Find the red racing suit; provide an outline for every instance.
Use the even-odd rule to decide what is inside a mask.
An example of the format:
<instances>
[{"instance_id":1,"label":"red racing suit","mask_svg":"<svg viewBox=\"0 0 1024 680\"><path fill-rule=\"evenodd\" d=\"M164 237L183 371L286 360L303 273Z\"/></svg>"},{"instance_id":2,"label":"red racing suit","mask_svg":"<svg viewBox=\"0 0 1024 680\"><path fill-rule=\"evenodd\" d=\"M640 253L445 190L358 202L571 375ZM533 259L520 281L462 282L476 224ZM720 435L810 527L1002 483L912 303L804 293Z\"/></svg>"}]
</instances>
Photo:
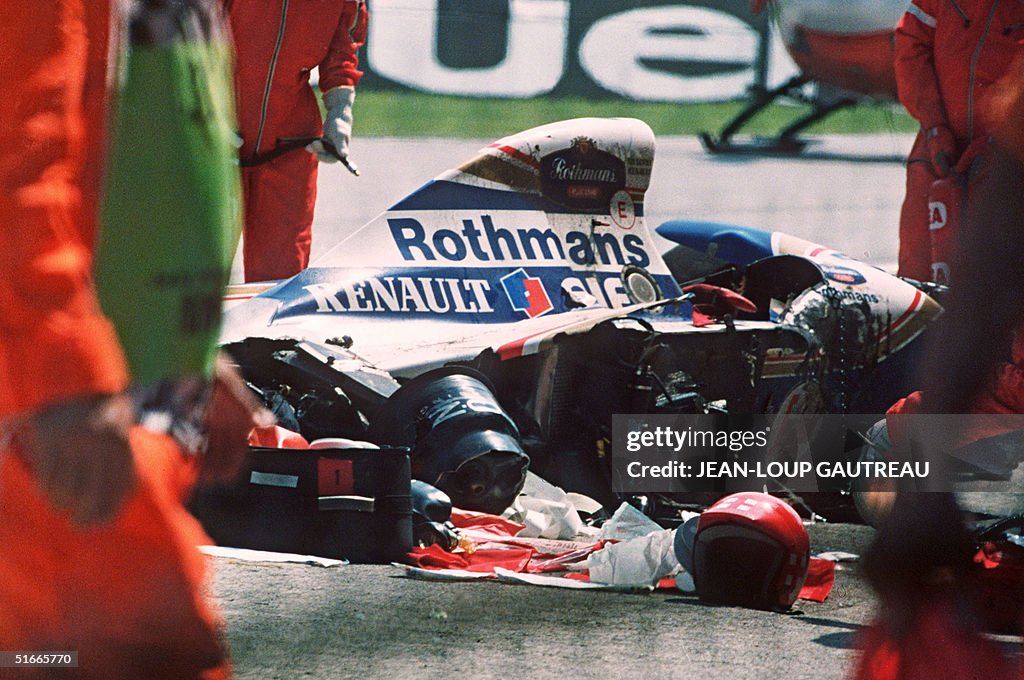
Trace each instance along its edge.
<instances>
[{"instance_id":1,"label":"red racing suit","mask_svg":"<svg viewBox=\"0 0 1024 680\"><path fill-rule=\"evenodd\" d=\"M354 87L360 79L357 50L365 41L368 14L364 0L225 0L236 49L236 94L239 123L243 142L240 152L244 198L243 256L246 282L291 277L307 266L310 254L318 162L316 156L300 149L260 163L260 157L291 138L316 137L322 135L322 119L315 95L308 82L311 69L319 67L319 88L324 92L340 86Z\"/></svg>"},{"instance_id":2,"label":"red racing suit","mask_svg":"<svg viewBox=\"0 0 1024 680\"><path fill-rule=\"evenodd\" d=\"M111 14L110 0L38 0L4 4L4 38L0 42L0 81L6 86L0 107L0 309L0 650L78 651L77 678L212 677L228 671L220 643L219 620L204 599L205 559L195 546L208 540L181 503L194 472L174 440L135 427L131 439L137 482L116 516L109 523L82 528L56 510L37 486L35 472L12 439L20 423L34 411L81 395L117 393L127 387L127 367L114 330L100 310L90 281L101 177L103 132L106 122L104 85ZM38 677L29 669L0 668L0 677Z\"/></svg>"},{"instance_id":3,"label":"red racing suit","mask_svg":"<svg viewBox=\"0 0 1024 680\"><path fill-rule=\"evenodd\" d=\"M1020 577L1010 556L1002 564L988 545L967 561L977 536L965 535L961 513L947 494L902 494L903 506L895 521L885 521L865 558L864 571L870 576L884 606L875 622L859 632L861 655L850 677L856 680L886 680L934 677L938 673L945 678L1021 678L1021 671L989 637L979 634L984 624L1002 632L1011 622L1024 627L1020 614ZM994 169L983 181L974 204L976 236L1012 240L1020 219L1021 164L1024 160L1024 70L1017 63L999 86L1002 91L991 99L996 111ZM1024 323L1018 306L1012 306L1015 329L1009 360L993 364L966 410L975 418L941 416L918 427L923 454L929 451L927 442L943 437L941 448L967 446L1021 430L1009 415L1024 414ZM951 333L933 339L931 369L943 371L932 381L964 385L963 367L949 366L954 376L936 367L955 360L955 353L977 350L971 343L986 344L985 336L993 332L990 318L1002 317L1007 305L999 305L997 314L978 313L991 302L989 289L993 280L1016 280L1016 249L996 257L991 278L962 277L961 300L952 299L947 314L960 316L951 323L969 324L970 333ZM915 392L895 404L886 415L887 432L897 452L910 453L908 434L914 423L899 416L924 413L923 393ZM1001 472L1013 471L1021 450L1011 436L1004 461ZM960 569L973 571L968 578L956 575ZM989 253L976 253L972 259L988 258ZM986 458L998 466L999 458Z\"/></svg>"},{"instance_id":4,"label":"red racing suit","mask_svg":"<svg viewBox=\"0 0 1024 680\"><path fill-rule=\"evenodd\" d=\"M964 420L966 427L957 432L958 439L953 442L955 446L960 447L985 438L1001 434L1018 425L1019 421L998 418L1002 416L1024 414L1024 323L1015 329L1010 360L999 362L993 369L981 392L977 396L971 408L972 418ZM903 414L920 414L925 412L922 405L923 395L922 391L916 391L899 400L887 411L887 423L890 429L890 437L894 443L904 443L899 424L891 417ZM986 420L985 415L997 416Z\"/></svg>"},{"instance_id":5,"label":"red racing suit","mask_svg":"<svg viewBox=\"0 0 1024 680\"><path fill-rule=\"evenodd\" d=\"M956 140L954 165L973 140L990 136L998 123L992 100L996 82L1006 73L1017 55L1024 53L1024 0L913 0L896 29L895 66L899 98L910 114L921 123L921 130L908 157L906 193L900 216L899 274L921 280L931 279L928 195L932 182L938 177L933 167L927 137L931 130L949 128Z\"/></svg>"}]
</instances>

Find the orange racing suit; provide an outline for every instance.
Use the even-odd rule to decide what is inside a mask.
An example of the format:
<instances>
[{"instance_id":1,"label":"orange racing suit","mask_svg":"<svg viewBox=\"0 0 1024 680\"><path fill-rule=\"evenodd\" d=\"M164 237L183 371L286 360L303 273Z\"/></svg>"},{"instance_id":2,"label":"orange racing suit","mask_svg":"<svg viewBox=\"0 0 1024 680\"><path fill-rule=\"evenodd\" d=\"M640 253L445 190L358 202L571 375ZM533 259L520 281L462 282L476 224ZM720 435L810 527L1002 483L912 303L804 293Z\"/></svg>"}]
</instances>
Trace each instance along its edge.
<instances>
[{"instance_id":1,"label":"orange racing suit","mask_svg":"<svg viewBox=\"0 0 1024 680\"><path fill-rule=\"evenodd\" d=\"M40 0L5 4L4 38L0 43L0 81L6 85L0 104L0 274L0 546L0 651L78 651L78 678L215 677L228 672L219 636L219 619L204 600L205 557L195 547L206 538L181 501L195 474L173 439L135 427L130 436L136 470L135 487L111 522L82 528L56 509L39 489L31 466L12 440L20 422L37 410L82 395L120 393L128 383L127 367L113 328L98 308L91 279L105 123L105 78L112 13L110 0ZM0 676L31 677L31 669L0 668Z\"/></svg>"},{"instance_id":2,"label":"orange racing suit","mask_svg":"<svg viewBox=\"0 0 1024 680\"><path fill-rule=\"evenodd\" d=\"M326 92L337 87L355 87L360 78L357 50L364 43L368 16L363 0L225 0L235 44L236 58L236 96L242 141L240 156L243 166L244 211L243 254L246 281L274 280L294 275L307 266L311 247L318 163L316 156L300 149L261 162L261 157L289 140L322 135L322 120L316 97L309 84L310 71L318 66L320 90Z\"/></svg>"},{"instance_id":3,"label":"orange racing suit","mask_svg":"<svg viewBox=\"0 0 1024 680\"><path fill-rule=\"evenodd\" d=\"M928 196L931 185L938 177L928 143L947 130L952 133L952 162L954 166L973 141L992 135L997 123L991 99L995 84L1007 71L1016 56L1024 53L1024 0L913 0L896 29L895 68L900 102L922 126L907 161L906 193L900 216L899 274L921 280L931 280Z\"/></svg>"},{"instance_id":4,"label":"orange racing suit","mask_svg":"<svg viewBox=\"0 0 1024 680\"><path fill-rule=\"evenodd\" d=\"M992 171L979 184L973 199L967 240L975 248L965 254L970 267L952 288L948 304L945 330L939 327L924 374L932 389L951 393L936 397L934 410L919 391L894 404L886 418L893 445L908 453L905 427L911 421L897 416L933 411L976 414L970 420L941 418L921 425L929 430L922 443L949 436L940 448L960 447L1021 430L1015 419L1000 416L1024 413L1024 323L1021 306L1011 302L1019 296L1019 232L1024 174L1024 61L1018 59L990 94L995 121ZM1020 577L1011 559L1000 565L986 546L978 552L978 536L966 533L966 524L950 493L899 494L893 512L894 519L883 524L864 560L864 569L884 604L877 621L860 632L862 653L851 678L870 680L933 677L939 668L943 678L1021 678L1020 666L980 630L999 630L1012 623L1024 626L1019 605ZM1011 438L1002 467L998 458L985 458L1010 473L1018 463L1020 447ZM1016 324L1008 362L990 359L1001 354L1006 326ZM981 361L958 360L966 353L981 357ZM943 421L967 425L948 431ZM991 271L977 266L991 261ZM1001 284L1008 292L993 290Z\"/></svg>"}]
</instances>

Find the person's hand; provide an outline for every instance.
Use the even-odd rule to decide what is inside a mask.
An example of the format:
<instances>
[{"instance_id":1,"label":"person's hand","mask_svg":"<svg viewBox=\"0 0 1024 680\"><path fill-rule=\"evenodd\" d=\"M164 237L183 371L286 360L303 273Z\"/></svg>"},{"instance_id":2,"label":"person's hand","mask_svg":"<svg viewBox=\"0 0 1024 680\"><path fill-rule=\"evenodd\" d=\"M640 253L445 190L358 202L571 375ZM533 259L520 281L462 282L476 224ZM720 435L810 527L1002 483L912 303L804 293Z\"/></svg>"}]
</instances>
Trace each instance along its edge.
<instances>
[{"instance_id":1,"label":"person's hand","mask_svg":"<svg viewBox=\"0 0 1024 680\"><path fill-rule=\"evenodd\" d=\"M248 449L248 435L253 428L273 425L276 419L262 404L255 394L247 386L237 369L223 354L216 361L213 390L207 412L208 426L208 443L200 465L199 478L200 483L230 482L234 480L241 471Z\"/></svg>"},{"instance_id":2,"label":"person's hand","mask_svg":"<svg viewBox=\"0 0 1024 680\"><path fill-rule=\"evenodd\" d=\"M323 99L326 110L323 128L323 138L330 146L326 145L320 140L313 141L307 148L318 156L319 160L323 162L334 162L348 158L353 121L353 106L355 94L355 88L343 86L330 89L324 93Z\"/></svg>"},{"instance_id":3,"label":"person's hand","mask_svg":"<svg viewBox=\"0 0 1024 680\"><path fill-rule=\"evenodd\" d=\"M944 126L937 126L926 130L926 142L930 160L937 176L942 177L948 176L957 159L956 148L956 140L950 129Z\"/></svg>"},{"instance_id":4,"label":"person's hand","mask_svg":"<svg viewBox=\"0 0 1024 680\"><path fill-rule=\"evenodd\" d=\"M133 424L133 412L129 398L122 394L109 395L87 395L55 404L35 413L17 433L16 440L22 454L33 470L36 482L43 493L54 507L69 514L73 522L80 526L106 523L113 519L137 483L133 456L129 442L129 431Z\"/></svg>"},{"instance_id":5,"label":"person's hand","mask_svg":"<svg viewBox=\"0 0 1024 680\"><path fill-rule=\"evenodd\" d=\"M966 176L969 184L975 183L984 173L985 167L992 152L992 139L988 137L979 137L972 141L961 155L952 172Z\"/></svg>"}]
</instances>

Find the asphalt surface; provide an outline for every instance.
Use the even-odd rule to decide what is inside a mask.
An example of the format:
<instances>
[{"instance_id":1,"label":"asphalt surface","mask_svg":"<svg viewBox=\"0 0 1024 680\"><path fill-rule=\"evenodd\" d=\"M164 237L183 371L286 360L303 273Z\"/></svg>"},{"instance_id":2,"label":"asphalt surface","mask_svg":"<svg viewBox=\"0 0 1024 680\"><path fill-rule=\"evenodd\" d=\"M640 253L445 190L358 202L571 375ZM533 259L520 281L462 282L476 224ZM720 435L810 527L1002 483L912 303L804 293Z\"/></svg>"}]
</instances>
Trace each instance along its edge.
<instances>
[{"instance_id":1,"label":"asphalt surface","mask_svg":"<svg viewBox=\"0 0 1024 680\"><path fill-rule=\"evenodd\" d=\"M634 594L567 590L490 582L438 583L411 579L395 566L353 565L329 568L292 564L256 564L217 557L214 588L227 622L238 678L666 678L763 678L823 680L845 677L856 657L856 632L871 619L875 602L853 563L839 563L834 590L824 603L797 601L797 613L784 614L702 604L696 597L675 591ZM840 550L862 554L874 531L858 524L818 524L808 526L813 551Z\"/></svg>"},{"instance_id":2,"label":"asphalt surface","mask_svg":"<svg viewBox=\"0 0 1024 680\"><path fill-rule=\"evenodd\" d=\"M853 564L840 564L834 591L825 603L798 602L800 613L789 615L702 604L694 597L663 590L648 595L573 591L492 583L437 583L409 579L399 567L360 565L326 568L303 565L255 564L217 557L213 592L223 610L239 678L583 677L600 678L774 678L827 680L846 676L855 657L855 636L873 615L874 599ZM912 142L908 136L877 135L824 139L800 159L707 156L694 138L659 139L646 210L649 227L674 218L713 220L781 230L833 247L887 268L896 262L896 232L903 185L901 158ZM323 166L314 236L314 257L433 176L462 161L491 140L429 140L357 139L351 150L363 173L357 179L339 166ZM813 551L838 550L862 555L874 532L861 524L810 524Z\"/></svg>"}]
</instances>

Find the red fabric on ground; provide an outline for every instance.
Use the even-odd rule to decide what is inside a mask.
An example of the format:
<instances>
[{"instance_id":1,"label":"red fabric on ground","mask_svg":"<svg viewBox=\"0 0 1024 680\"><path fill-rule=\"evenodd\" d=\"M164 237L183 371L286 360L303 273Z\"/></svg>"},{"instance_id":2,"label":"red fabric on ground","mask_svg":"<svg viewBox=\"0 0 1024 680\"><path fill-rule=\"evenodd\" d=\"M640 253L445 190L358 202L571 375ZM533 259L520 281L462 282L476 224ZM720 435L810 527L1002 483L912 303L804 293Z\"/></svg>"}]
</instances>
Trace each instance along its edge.
<instances>
[{"instance_id":1,"label":"red fabric on ground","mask_svg":"<svg viewBox=\"0 0 1024 680\"><path fill-rule=\"evenodd\" d=\"M527 568L528 573L546 573L566 570L568 564L575 564L585 559L591 554L603 548L610 541L601 540L582 548L554 555L547 555L539 556L530 562Z\"/></svg>"},{"instance_id":2,"label":"red fabric on ground","mask_svg":"<svg viewBox=\"0 0 1024 680\"><path fill-rule=\"evenodd\" d=\"M812 558L809 560L807 577L797 598L818 602L825 602L833 587L835 579L835 563L829 560Z\"/></svg>"},{"instance_id":3,"label":"red fabric on ground","mask_svg":"<svg viewBox=\"0 0 1024 680\"><path fill-rule=\"evenodd\" d=\"M491 549L478 550L472 553L458 552L449 552L436 544L423 548L416 547L408 554L409 564L425 569L457 569L474 572L493 572L494 568L499 567L518 572L523 572L535 552L530 548Z\"/></svg>"},{"instance_id":4,"label":"red fabric on ground","mask_svg":"<svg viewBox=\"0 0 1024 680\"><path fill-rule=\"evenodd\" d=\"M476 530L485 531L504 537L517 535L526 525L494 515L456 508L452 508L451 520L456 528L472 528Z\"/></svg>"}]
</instances>

